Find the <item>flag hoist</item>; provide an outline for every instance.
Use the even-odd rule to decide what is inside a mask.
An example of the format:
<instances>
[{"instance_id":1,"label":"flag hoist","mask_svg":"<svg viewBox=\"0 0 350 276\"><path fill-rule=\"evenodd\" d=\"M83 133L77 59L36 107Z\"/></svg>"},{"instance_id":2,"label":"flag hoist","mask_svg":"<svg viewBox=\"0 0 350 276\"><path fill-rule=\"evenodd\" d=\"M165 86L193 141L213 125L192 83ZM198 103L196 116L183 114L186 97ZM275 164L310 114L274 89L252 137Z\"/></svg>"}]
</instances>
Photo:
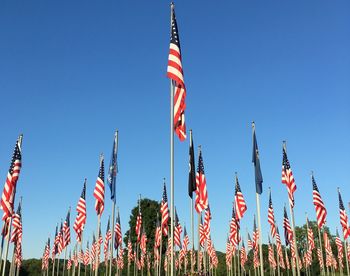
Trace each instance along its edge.
<instances>
[{"instance_id":1,"label":"flag hoist","mask_svg":"<svg viewBox=\"0 0 350 276\"><path fill-rule=\"evenodd\" d=\"M261 275L264 276L263 258L262 247L261 223L260 208L260 194L261 196L263 190L262 187L263 179L261 171L260 163L260 159L255 130L255 124L256 123L252 122L253 140L253 144L252 161L254 165L255 170L255 174L256 196L257 212L258 222L259 240L260 262L260 267Z\"/></svg>"},{"instance_id":2,"label":"flag hoist","mask_svg":"<svg viewBox=\"0 0 350 276\"><path fill-rule=\"evenodd\" d=\"M170 276L174 276L174 245L173 247L174 239L174 130L181 142L186 139L185 110L186 106L185 102L186 94L182 65L182 61L180 43L176 18L175 14L174 3L171 3L170 26L171 31L170 45L167 70L167 76L170 80L170 189L170 206L171 228L170 230L171 248L170 260L171 266Z\"/></svg>"}]
</instances>

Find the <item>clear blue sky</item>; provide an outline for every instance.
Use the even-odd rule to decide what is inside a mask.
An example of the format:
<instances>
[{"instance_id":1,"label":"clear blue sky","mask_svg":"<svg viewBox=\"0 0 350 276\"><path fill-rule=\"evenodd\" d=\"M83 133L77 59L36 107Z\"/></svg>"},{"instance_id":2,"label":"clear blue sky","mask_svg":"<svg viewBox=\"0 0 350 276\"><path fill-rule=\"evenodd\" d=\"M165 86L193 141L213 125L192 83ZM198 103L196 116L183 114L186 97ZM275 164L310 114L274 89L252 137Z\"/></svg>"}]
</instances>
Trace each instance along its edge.
<instances>
[{"instance_id":1,"label":"clear blue sky","mask_svg":"<svg viewBox=\"0 0 350 276\"><path fill-rule=\"evenodd\" d=\"M72 222L84 177L88 178L87 198L88 212L86 234L90 240L97 220L94 208L93 189L98 171L99 153L104 152L109 163L114 130L119 128L119 173L117 179L117 203L121 211L122 232L126 232L131 208L135 206L138 194L157 200L161 198L163 177L169 178L169 80L165 77L169 44L169 2L165 1L2 1L0 11L0 85L1 107L0 176L5 180L15 141L19 133L24 133L23 148L23 168L18 185L17 199L23 195L24 258L40 257L48 234L53 237L56 223L65 217L68 207L72 205ZM209 197L213 215L212 236L217 249L224 251L233 198L234 172L238 172L242 190L247 201L248 211L242 221L242 227L251 230L253 215L256 211L253 167L251 161L251 121L255 119L264 181L264 192L261 197L263 234L267 239L267 187L272 186L276 218L281 229L283 203L288 201L286 189L281 183L282 140L287 140L289 157L298 188L296 194L296 224L304 224L306 210L311 220L315 218L309 171L314 170L316 180L328 210L328 224L333 232L339 223L336 187L340 185L345 203L349 201L349 146L350 32L349 1L238 1L176 1L176 9L181 41L187 96L186 120L188 129L193 128L195 146L202 145ZM175 199L181 223L189 226L190 218L187 190L188 142L175 141L176 158ZM102 217L104 234L111 203L107 200L106 210Z\"/></svg>"}]
</instances>

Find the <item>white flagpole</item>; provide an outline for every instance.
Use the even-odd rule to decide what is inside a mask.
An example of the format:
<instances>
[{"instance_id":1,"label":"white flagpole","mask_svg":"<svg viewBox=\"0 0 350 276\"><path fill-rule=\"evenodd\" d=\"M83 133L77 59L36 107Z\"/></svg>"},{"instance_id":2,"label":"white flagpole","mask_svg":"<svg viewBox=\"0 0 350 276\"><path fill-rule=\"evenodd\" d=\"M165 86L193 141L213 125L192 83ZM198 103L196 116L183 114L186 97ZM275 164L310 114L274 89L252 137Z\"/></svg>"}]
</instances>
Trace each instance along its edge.
<instances>
[{"instance_id":1,"label":"white flagpole","mask_svg":"<svg viewBox=\"0 0 350 276\"><path fill-rule=\"evenodd\" d=\"M96 244L100 247L99 239L100 231L99 232L100 228L100 219L101 215L99 214L97 218L98 219L97 222L97 229L96 240ZM96 248L95 263L95 276L98 276L98 272L99 258L100 257L98 253L100 250L101 249L97 250Z\"/></svg>"},{"instance_id":2,"label":"white flagpole","mask_svg":"<svg viewBox=\"0 0 350 276\"><path fill-rule=\"evenodd\" d=\"M109 272L109 276L112 276L112 270L113 252L114 234L115 213L115 201L116 199L114 198L112 205L112 214L111 233L111 238L110 253L110 257ZM116 153L113 152L113 154L117 154L118 148L118 130L116 130L115 135L115 143ZM115 198L116 197L115 193L114 196ZM117 162L116 159L115 162ZM113 150L114 152L114 147ZM113 177L115 177L114 175Z\"/></svg>"},{"instance_id":3,"label":"white flagpole","mask_svg":"<svg viewBox=\"0 0 350 276\"><path fill-rule=\"evenodd\" d=\"M170 179L171 193L170 208L171 230L171 251L170 253L171 255L170 260L171 258L170 265L170 276L174 276L174 270L175 266L174 265L174 89L172 80L170 80ZM172 23L173 18L172 17L174 7L174 3L171 3L170 29L171 29Z\"/></svg>"},{"instance_id":4,"label":"white flagpole","mask_svg":"<svg viewBox=\"0 0 350 276\"><path fill-rule=\"evenodd\" d=\"M260 265L261 275L264 276L263 258L262 247L262 234L261 227L260 210L260 198L258 193L256 193L256 197L257 211L258 222L259 234L259 241Z\"/></svg>"},{"instance_id":5,"label":"white flagpole","mask_svg":"<svg viewBox=\"0 0 350 276\"><path fill-rule=\"evenodd\" d=\"M190 200L190 204L191 218L191 235L192 249L194 255L194 217L193 198L193 194L192 192L192 196ZM195 274L194 273L194 269L193 260L191 256L191 275ZM190 130L190 145L192 145L192 130ZM191 168L191 173L194 169L196 168Z\"/></svg>"}]
</instances>

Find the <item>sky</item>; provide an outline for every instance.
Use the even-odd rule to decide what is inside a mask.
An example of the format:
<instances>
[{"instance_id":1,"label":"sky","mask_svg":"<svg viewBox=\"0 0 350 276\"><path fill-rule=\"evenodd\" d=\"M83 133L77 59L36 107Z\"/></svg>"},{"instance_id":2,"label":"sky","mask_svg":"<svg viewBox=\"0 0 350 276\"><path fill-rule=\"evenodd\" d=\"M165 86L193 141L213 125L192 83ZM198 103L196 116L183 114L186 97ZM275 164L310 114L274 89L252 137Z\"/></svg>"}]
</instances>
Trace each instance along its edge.
<instances>
[{"instance_id":1,"label":"sky","mask_svg":"<svg viewBox=\"0 0 350 276\"><path fill-rule=\"evenodd\" d=\"M99 169L99 154L104 153L108 165L115 129L119 129L119 140L117 188L117 205L120 210L122 232L127 231L131 208L135 206L139 195L156 200L161 200L163 180L165 176L169 192L170 158L170 91L166 71L170 32L170 6L168 1L44 1L2 1L0 5L0 95L1 103L0 176L5 180L17 136L23 132L23 165L17 189L17 200L23 196L23 258L41 257L47 237L53 238L56 224L65 218L68 208L72 208L71 224L76 216L75 208L82 190L83 180L87 177L87 222L84 239L91 241L97 218L94 208L93 190ZM289 158L297 186L295 197L295 217L297 225L305 224L305 211L311 220L315 219L310 172L314 171L316 181L328 211L327 224L333 233L339 225L337 187L340 187L346 207L350 191L348 173L349 169L350 103L350 32L349 1L274 1L179 1L175 5L180 37L187 95L186 123L188 129L193 129L195 147L201 144L212 216L212 238L217 249L224 251L234 192L234 175L237 171L248 209L241 223L244 236L247 228L251 231L256 208L253 166L251 162L252 146L251 122L255 121L264 182L261 203L262 234L265 243L269 229L267 222L268 186L272 188L272 197L278 226L282 232L283 205L288 202L286 187L281 182L282 141L286 139ZM190 227L189 199L187 189L189 141L181 142L175 138L175 202L181 224ZM102 218L103 234L111 209L110 193L106 188L106 206Z\"/></svg>"}]
</instances>

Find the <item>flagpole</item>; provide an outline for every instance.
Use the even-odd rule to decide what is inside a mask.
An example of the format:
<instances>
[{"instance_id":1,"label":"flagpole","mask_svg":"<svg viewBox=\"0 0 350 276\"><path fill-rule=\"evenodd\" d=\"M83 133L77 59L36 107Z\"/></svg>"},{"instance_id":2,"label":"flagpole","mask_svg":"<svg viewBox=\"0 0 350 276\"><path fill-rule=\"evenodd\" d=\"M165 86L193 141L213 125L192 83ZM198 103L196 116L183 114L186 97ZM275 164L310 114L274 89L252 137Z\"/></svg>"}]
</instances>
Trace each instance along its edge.
<instances>
[{"instance_id":1,"label":"flagpole","mask_svg":"<svg viewBox=\"0 0 350 276\"><path fill-rule=\"evenodd\" d=\"M3 268L2 275L3 276L5 275L6 267L7 260L9 247L10 235L12 223L12 218L11 216L9 223L7 236L6 234L6 238L5 253Z\"/></svg>"},{"instance_id":2,"label":"flagpole","mask_svg":"<svg viewBox=\"0 0 350 276\"><path fill-rule=\"evenodd\" d=\"M111 226L112 224L111 235L112 233L111 238L110 255L109 274L109 276L112 276L112 270L113 252L113 248L114 234L114 230L115 212L115 206L116 204L115 199L116 201L115 194L115 189L114 192L114 198L112 204L112 221ZM115 133L115 150L113 147L113 155L116 155L118 150L118 130L116 130ZM114 175L111 177L115 177L114 173L114 169L113 167L112 175ZM112 179L111 181L111 185L114 185L113 181L116 181ZM113 156L111 157L114 158ZM116 163L116 160L115 161Z\"/></svg>"},{"instance_id":3,"label":"flagpole","mask_svg":"<svg viewBox=\"0 0 350 276\"><path fill-rule=\"evenodd\" d=\"M67 245L65 248L64 258L63 269L63 276L65 275L65 265L66 259L67 249Z\"/></svg>"},{"instance_id":4,"label":"flagpole","mask_svg":"<svg viewBox=\"0 0 350 276\"><path fill-rule=\"evenodd\" d=\"M83 230L81 233L81 238L77 245L76 246L77 251L79 252L79 248L80 246L80 251L82 250L83 234ZM79 257L78 259L78 276L80 276L81 266L81 262Z\"/></svg>"},{"instance_id":5,"label":"flagpole","mask_svg":"<svg viewBox=\"0 0 350 276\"><path fill-rule=\"evenodd\" d=\"M194 218L193 201L193 193L192 191L192 195L190 199L190 203L191 219L191 237L192 249L194 253ZM195 274L194 273L194 267L192 257L191 258L191 275ZM192 130L190 130L190 147L192 144ZM191 168L191 173L194 169L196 168ZM190 161L191 163L191 160Z\"/></svg>"},{"instance_id":6,"label":"flagpole","mask_svg":"<svg viewBox=\"0 0 350 276\"><path fill-rule=\"evenodd\" d=\"M100 227L100 220L101 214L98 214L97 219L97 229L96 240L96 244L100 247L99 241L99 237L100 233L99 235L100 231L99 233ZM97 248L96 247L95 260L95 276L98 276L98 268L99 256Z\"/></svg>"},{"instance_id":7,"label":"flagpole","mask_svg":"<svg viewBox=\"0 0 350 276\"><path fill-rule=\"evenodd\" d=\"M291 200L288 200L292 224L293 236L293 241L292 241L294 245L295 251L296 261L297 275L300 276L299 259L299 255L296 242L295 222L294 215L294 213L293 208L290 201ZM283 141L283 147L285 151L287 151L286 146L286 141ZM293 260L293 257L292 258Z\"/></svg>"},{"instance_id":8,"label":"flagpole","mask_svg":"<svg viewBox=\"0 0 350 276\"><path fill-rule=\"evenodd\" d=\"M256 193L256 197L257 211L258 222L259 232L259 243L260 265L261 275L264 276L263 258L262 247L262 234L261 227L260 210L260 197L258 193Z\"/></svg>"},{"instance_id":9,"label":"flagpole","mask_svg":"<svg viewBox=\"0 0 350 276\"><path fill-rule=\"evenodd\" d=\"M345 259L346 261L347 275L349 275L349 265L347 251L347 238L345 239L344 231L342 231L343 233L344 244L345 250L345 254L346 258ZM338 189L338 193L340 196L340 190L338 186L337 191Z\"/></svg>"},{"instance_id":10,"label":"flagpole","mask_svg":"<svg viewBox=\"0 0 350 276\"><path fill-rule=\"evenodd\" d=\"M197 268L199 274L200 272L200 268L201 270L200 263L200 249L201 251L200 246L200 231L201 217L201 213L198 213L198 243L197 258Z\"/></svg>"}]
</instances>

